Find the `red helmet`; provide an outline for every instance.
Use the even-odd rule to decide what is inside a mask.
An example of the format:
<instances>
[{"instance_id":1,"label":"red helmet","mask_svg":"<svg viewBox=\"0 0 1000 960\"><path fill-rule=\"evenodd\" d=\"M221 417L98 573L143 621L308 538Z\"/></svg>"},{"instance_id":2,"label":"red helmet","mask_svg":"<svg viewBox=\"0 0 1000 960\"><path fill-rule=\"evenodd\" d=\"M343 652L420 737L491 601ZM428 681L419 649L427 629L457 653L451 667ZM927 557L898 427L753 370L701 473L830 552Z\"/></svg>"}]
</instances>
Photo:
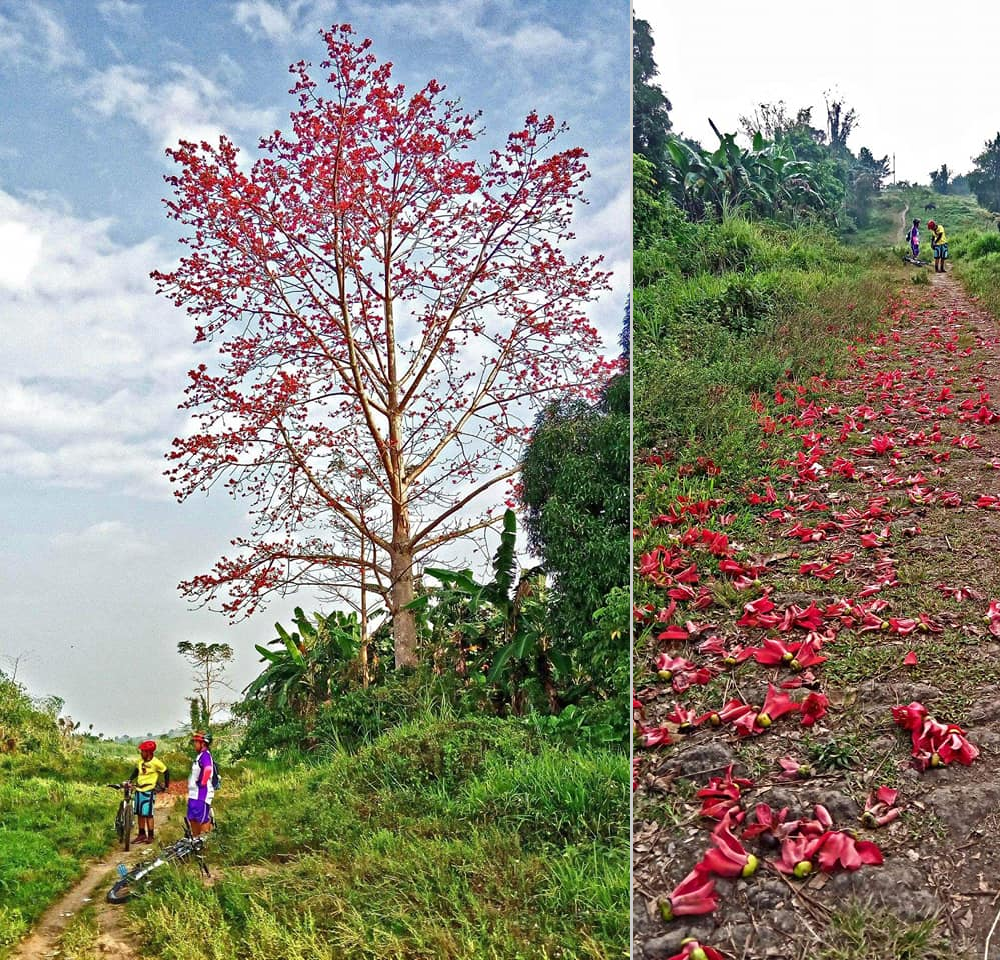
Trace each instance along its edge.
<instances>
[{"instance_id":1,"label":"red helmet","mask_svg":"<svg viewBox=\"0 0 1000 960\"><path fill-rule=\"evenodd\" d=\"M147 740L140 743L138 748L140 752L149 750L155 752L157 746L155 741L151 740Z\"/></svg>"},{"instance_id":2,"label":"red helmet","mask_svg":"<svg viewBox=\"0 0 1000 960\"><path fill-rule=\"evenodd\" d=\"M928 228L933 230L936 226L936 225L935 221L931 220L930 219L927 223Z\"/></svg>"},{"instance_id":3,"label":"red helmet","mask_svg":"<svg viewBox=\"0 0 1000 960\"><path fill-rule=\"evenodd\" d=\"M204 742L206 741L206 737L204 733L200 731L194 731L191 736L191 740L197 742L199 741Z\"/></svg>"}]
</instances>

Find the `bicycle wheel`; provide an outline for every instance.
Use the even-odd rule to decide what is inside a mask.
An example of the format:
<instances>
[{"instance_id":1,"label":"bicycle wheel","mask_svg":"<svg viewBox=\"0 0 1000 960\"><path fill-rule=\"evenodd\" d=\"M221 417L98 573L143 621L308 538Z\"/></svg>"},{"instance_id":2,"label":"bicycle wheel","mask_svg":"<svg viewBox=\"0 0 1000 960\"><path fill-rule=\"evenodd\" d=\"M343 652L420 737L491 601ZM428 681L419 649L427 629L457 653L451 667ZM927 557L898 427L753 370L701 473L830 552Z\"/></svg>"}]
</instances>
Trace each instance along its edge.
<instances>
[{"instance_id":1,"label":"bicycle wheel","mask_svg":"<svg viewBox=\"0 0 1000 960\"><path fill-rule=\"evenodd\" d=\"M124 834L123 844L126 852L130 851L131 835L133 825L134 811L131 801L124 801L125 807L123 820Z\"/></svg>"},{"instance_id":2,"label":"bicycle wheel","mask_svg":"<svg viewBox=\"0 0 1000 960\"><path fill-rule=\"evenodd\" d=\"M119 803L115 818L115 829L119 842L123 842L125 834L124 829L124 805Z\"/></svg>"},{"instance_id":3,"label":"bicycle wheel","mask_svg":"<svg viewBox=\"0 0 1000 960\"><path fill-rule=\"evenodd\" d=\"M107 894L108 903L118 904L123 903L143 890L149 882L149 878L152 873L169 862L170 856L160 856L152 860L139 863L117 880Z\"/></svg>"},{"instance_id":4,"label":"bicycle wheel","mask_svg":"<svg viewBox=\"0 0 1000 960\"><path fill-rule=\"evenodd\" d=\"M124 903L132 897L132 891L129 876L116 882L108 892L106 898L108 903L115 904L119 904Z\"/></svg>"}]
</instances>

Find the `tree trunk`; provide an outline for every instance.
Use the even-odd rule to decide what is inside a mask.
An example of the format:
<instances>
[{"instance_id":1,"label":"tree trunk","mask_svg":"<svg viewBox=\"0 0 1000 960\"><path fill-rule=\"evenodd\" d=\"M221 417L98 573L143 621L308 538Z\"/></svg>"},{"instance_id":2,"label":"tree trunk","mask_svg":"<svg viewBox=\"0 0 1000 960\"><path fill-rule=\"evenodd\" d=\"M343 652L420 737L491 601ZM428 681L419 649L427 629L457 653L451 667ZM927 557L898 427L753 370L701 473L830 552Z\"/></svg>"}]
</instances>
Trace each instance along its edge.
<instances>
[{"instance_id":1,"label":"tree trunk","mask_svg":"<svg viewBox=\"0 0 1000 960\"><path fill-rule=\"evenodd\" d=\"M391 568L392 582L389 596L393 628L395 663L396 669L415 668L418 664L416 624L414 613L405 606L414 599L414 582L412 564L412 549L408 542L404 544L394 543L391 558Z\"/></svg>"},{"instance_id":2,"label":"tree trunk","mask_svg":"<svg viewBox=\"0 0 1000 960\"><path fill-rule=\"evenodd\" d=\"M367 602L367 589L365 559L366 542L363 535L360 541L360 556L361 562L359 567L361 580L360 587L360 641L358 654L360 663L362 684L363 689L367 689L369 685L368 627Z\"/></svg>"}]
</instances>

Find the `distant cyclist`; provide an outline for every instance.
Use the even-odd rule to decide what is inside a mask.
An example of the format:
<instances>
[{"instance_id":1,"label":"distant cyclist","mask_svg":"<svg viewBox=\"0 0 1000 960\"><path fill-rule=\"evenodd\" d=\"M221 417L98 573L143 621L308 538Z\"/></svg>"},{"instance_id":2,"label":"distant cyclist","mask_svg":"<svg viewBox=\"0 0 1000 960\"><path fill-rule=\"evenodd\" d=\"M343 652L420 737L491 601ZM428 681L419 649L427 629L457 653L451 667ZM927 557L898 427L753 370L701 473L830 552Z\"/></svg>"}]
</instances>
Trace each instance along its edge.
<instances>
[{"instance_id":1,"label":"distant cyclist","mask_svg":"<svg viewBox=\"0 0 1000 960\"><path fill-rule=\"evenodd\" d=\"M209 749L212 742L212 735L196 731L192 736L191 740L197 752L193 760L188 782L188 798L187 817L190 824L192 835L196 836L208 832L212 826L212 817L211 804L214 796L213 777L214 762Z\"/></svg>"},{"instance_id":2,"label":"distant cyclist","mask_svg":"<svg viewBox=\"0 0 1000 960\"><path fill-rule=\"evenodd\" d=\"M926 225L931 232L931 241L934 254L935 272L945 272L945 261L948 257L948 243L946 234L943 226L930 219Z\"/></svg>"},{"instance_id":3,"label":"distant cyclist","mask_svg":"<svg viewBox=\"0 0 1000 960\"><path fill-rule=\"evenodd\" d=\"M156 793L165 790L169 787L169 773L165 764L154 756L156 745L155 741L147 740L139 744L140 760L128 779L135 784L135 812L138 822L138 835L134 842L138 844L143 843L152 843L154 839L154 799ZM162 778L162 788L158 785Z\"/></svg>"}]
</instances>

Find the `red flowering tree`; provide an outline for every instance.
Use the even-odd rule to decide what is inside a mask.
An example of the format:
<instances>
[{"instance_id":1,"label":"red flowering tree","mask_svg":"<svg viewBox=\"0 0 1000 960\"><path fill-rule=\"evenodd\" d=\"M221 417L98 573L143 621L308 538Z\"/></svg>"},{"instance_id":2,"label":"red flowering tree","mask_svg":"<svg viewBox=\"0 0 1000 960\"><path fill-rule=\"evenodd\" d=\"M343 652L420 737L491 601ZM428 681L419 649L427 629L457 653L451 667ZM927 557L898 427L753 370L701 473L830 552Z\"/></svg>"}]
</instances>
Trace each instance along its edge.
<instances>
[{"instance_id":1,"label":"red flowering tree","mask_svg":"<svg viewBox=\"0 0 1000 960\"><path fill-rule=\"evenodd\" d=\"M253 531L232 543L237 552L181 586L186 595L208 603L225 593L223 608L233 618L250 615L271 594L304 585L334 589L363 582L383 595L393 620L397 667L417 661L415 622L409 610L418 565L431 551L492 523L486 501L503 499L496 486L511 481L533 414L550 397L593 388L607 379L610 365L597 358L598 335L581 310L608 282L596 259L569 260L560 250L587 173L582 149L554 149L563 127L534 113L480 162L466 153L480 135L476 121L433 80L412 96L391 81L391 63L380 64L348 25L323 34L329 53L320 83L304 61L292 66L297 102L289 133L275 132L260 141L260 158L246 166L226 136L216 146L183 142L168 152L179 166L167 210L186 230L187 251L174 271L153 273L159 289L196 319L196 340L217 343L218 359L191 372L184 407L194 412L194 430L174 441L169 472L179 499L221 483L251 503Z\"/></svg>"}]
</instances>

